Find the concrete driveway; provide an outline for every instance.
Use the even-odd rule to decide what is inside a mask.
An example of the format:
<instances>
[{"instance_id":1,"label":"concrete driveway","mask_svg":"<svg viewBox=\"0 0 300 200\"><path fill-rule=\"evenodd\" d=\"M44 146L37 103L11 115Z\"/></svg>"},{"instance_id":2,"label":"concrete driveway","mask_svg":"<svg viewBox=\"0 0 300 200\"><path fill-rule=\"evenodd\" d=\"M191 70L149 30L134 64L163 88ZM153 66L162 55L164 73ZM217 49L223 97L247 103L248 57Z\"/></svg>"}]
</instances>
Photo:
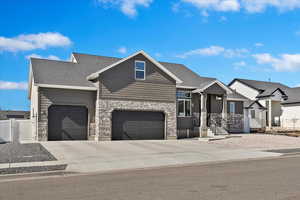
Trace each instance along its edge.
<instances>
[{"instance_id":1,"label":"concrete driveway","mask_svg":"<svg viewBox=\"0 0 300 200\"><path fill-rule=\"evenodd\" d=\"M275 156L278 156L282 154L268 152L264 152L256 150L226 148L222 145L205 143L197 140L175 140L173 141L120 141L104 142L82 141L70 141L48 142L42 142L42 145L49 151L59 160L68 164L67 171L80 172L93 172L130 169L155 167L175 165L183 165L195 163L232 160L256 158Z\"/></svg>"}]
</instances>

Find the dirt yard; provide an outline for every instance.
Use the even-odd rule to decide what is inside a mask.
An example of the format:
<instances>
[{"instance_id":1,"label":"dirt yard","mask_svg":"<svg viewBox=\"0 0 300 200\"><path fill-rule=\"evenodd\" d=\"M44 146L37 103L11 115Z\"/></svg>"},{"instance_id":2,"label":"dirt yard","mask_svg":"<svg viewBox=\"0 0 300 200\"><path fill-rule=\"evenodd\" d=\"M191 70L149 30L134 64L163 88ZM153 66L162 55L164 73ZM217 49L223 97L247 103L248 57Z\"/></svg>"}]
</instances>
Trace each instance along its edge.
<instances>
[{"instance_id":1,"label":"dirt yard","mask_svg":"<svg viewBox=\"0 0 300 200\"><path fill-rule=\"evenodd\" d=\"M257 134L242 134L238 135L231 135L235 137L232 138L221 140L212 141L209 143L214 144L218 144L234 148L241 148L241 147L253 149L275 149L296 148L300 148L300 137L293 137L277 135Z\"/></svg>"}]
</instances>

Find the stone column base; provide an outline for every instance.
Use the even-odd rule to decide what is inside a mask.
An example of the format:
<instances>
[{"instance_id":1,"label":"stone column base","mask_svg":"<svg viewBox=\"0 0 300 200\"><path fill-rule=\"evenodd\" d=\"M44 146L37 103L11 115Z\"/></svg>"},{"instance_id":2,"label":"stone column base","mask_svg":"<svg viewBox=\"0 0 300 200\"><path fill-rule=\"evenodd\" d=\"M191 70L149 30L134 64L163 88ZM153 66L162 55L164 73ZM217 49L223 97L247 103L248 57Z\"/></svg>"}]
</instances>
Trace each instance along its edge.
<instances>
[{"instance_id":1,"label":"stone column base","mask_svg":"<svg viewBox=\"0 0 300 200\"><path fill-rule=\"evenodd\" d=\"M177 136L167 136L167 140L177 140Z\"/></svg>"},{"instance_id":2,"label":"stone column base","mask_svg":"<svg viewBox=\"0 0 300 200\"><path fill-rule=\"evenodd\" d=\"M99 136L98 141L111 141L112 140L111 137L100 137Z\"/></svg>"},{"instance_id":3,"label":"stone column base","mask_svg":"<svg viewBox=\"0 0 300 200\"><path fill-rule=\"evenodd\" d=\"M207 128L201 128L200 131L200 137L207 137Z\"/></svg>"}]
</instances>

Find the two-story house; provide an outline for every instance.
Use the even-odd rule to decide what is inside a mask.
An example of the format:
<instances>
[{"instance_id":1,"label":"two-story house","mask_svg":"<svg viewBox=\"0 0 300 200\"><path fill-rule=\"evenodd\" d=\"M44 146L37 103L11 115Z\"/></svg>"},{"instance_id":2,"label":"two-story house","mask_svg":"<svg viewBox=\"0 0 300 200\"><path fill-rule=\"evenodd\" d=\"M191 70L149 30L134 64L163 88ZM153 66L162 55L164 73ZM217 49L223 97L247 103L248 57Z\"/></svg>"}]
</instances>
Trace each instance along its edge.
<instances>
[{"instance_id":1,"label":"two-story house","mask_svg":"<svg viewBox=\"0 0 300 200\"><path fill-rule=\"evenodd\" d=\"M204 137L222 133L235 132L242 132L247 131L244 115L244 104L248 99L232 90L221 82L214 78L201 77L182 64L158 62L142 50L124 58L120 58L72 53L70 61L60 61L32 58L30 62L29 95L31 102L31 118L36 139L40 141L55 140L119 140L174 139L188 137Z\"/></svg>"}]
</instances>

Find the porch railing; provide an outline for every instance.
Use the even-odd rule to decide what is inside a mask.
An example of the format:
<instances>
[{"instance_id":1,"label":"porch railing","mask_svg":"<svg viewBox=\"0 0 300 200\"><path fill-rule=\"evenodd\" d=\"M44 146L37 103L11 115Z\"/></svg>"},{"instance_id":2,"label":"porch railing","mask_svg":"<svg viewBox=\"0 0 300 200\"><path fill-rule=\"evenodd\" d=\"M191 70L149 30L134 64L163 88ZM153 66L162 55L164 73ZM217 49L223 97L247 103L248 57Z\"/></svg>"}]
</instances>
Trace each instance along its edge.
<instances>
[{"instance_id":1,"label":"porch railing","mask_svg":"<svg viewBox=\"0 0 300 200\"><path fill-rule=\"evenodd\" d=\"M221 115L223 114L213 113L209 113L208 116L208 125L214 133L214 134L218 134L218 128L221 128L228 132L238 132L243 130L243 125L244 127L243 120L243 115L239 114L230 114L228 113L225 118Z\"/></svg>"}]
</instances>

